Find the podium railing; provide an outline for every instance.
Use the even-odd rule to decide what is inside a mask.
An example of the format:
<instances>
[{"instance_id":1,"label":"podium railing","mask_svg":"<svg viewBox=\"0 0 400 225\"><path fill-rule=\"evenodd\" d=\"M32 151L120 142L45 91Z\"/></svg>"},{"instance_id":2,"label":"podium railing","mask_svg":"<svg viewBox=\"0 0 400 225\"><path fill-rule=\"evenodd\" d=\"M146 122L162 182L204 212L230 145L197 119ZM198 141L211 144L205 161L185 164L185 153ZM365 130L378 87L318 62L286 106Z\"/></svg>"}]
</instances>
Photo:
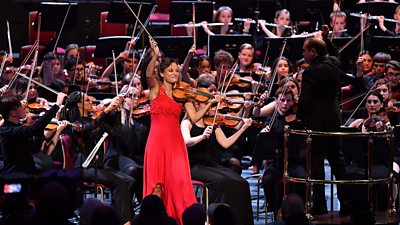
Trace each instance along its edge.
<instances>
[{"instance_id":1,"label":"podium railing","mask_svg":"<svg viewBox=\"0 0 400 225\"><path fill-rule=\"evenodd\" d=\"M388 184L387 213L391 214L395 214L395 210L393 204L392 192L393 166L394 140L394 134L393 130L380 132L370 132L366 133L360 132L324 132L308 130L300 130L290 129L289 126L285 126L284 139L284 178L285 182L284 189L284 193L286 194L286 181L297 183L305 183L306 187L305 205L306 213L309 218L313 218L310 213L311 205L310 196L311 198L311 188L313 184L326 184L349 185L363 184L368 185L368 200L372 200L372 184ZM334 138L343 137L363 137L368 139L367 160L367 179L357 180L320 180L311 178L312 147L313 137L330 137ZM305 178L302 178L289 176L288 169L289 164L288 157L288 146L290 135L300 135L306 137L306 155ZM384 138L388 140L389 148L388 158L387 162L388 174L386 178L372 179L373 146L375 138Z\"/></svg>"}]
</instances>

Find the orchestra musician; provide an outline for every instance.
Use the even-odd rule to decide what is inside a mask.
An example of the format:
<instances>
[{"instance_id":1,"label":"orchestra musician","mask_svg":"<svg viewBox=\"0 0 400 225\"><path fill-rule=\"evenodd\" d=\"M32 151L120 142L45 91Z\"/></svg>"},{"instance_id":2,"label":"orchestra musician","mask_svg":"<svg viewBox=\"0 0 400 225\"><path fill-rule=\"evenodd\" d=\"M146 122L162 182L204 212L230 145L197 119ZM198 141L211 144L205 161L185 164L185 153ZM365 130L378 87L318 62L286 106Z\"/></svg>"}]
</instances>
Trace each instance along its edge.
<instances>
[{"instance_id":1,"label":"orchestra musician","mask_svg":"<svg viewBox=\"0 0 400 225\"><path fill-rule=\"evenodd\" d=\"M4 166L2 170L2 175L16 173L35 174L37 170L32 156L34 152L38 152L40 148L39 149L35 149L38 145L35 141L35 136L39 136L43 135L45 127L55 116L66 96L64 93L58 93L56 104L51 107L47 112L34 123L28 126L20 126L20 120L26 117L25 105L21 103L21 98L14 94L5 94L0 97L0 113L4 118L4 123L0 128L1 148L4 155Z\"/></svg>"},{"instance_id":2,"label":"orchestra musician","mask_svg":"<svg viewBox=\"0 0 400 225\"><path fill-rule=\"evenodd\" d=\"M238 33L231 29L229 23L233 22L232 21L233 17L233 12L231 8L227 6L222 6L220 7L219 7L215 15L215 21L217 22L224 23L224 25L215 27L209 28L206 21L201 21L201 25L205 32L209 35L222 34L220 35Z\"/></svg>"},{"instance_id":3,"label":"orchestra musician","mask_svg":"<svg viewBox=\"0 0 400 225\"><path fill-rule=\"evenodd\" d=\"M391 91L392 95L391 96L391 100L394 101L400 100L400 64L398 61L394 60L390 60L386 65L386 70L385 77L390 83L391 87Z\"/></svg>"},{"instance_id":4,"label":"orchestra musician","mask_svg":"<svg viewBox=\"0 0 400 225\"><path fill-rule=\"evenodd\" d=\"M287 28L291 23L290 16L290 12L286 9L283 9L276 11L275 15L274 22L276 25L271 32L266 26L266 21L264 20L258 20L258 22L261 28L265 33L269 37L273 38L280 37L289 37L293 34L292 33L291 29Z\"/></svg>"},{"instance_id":5,"label":"orchestra musician","mask_svg":"<svg viewBox=\"0 0 400 225\"><path fill-rule=\"evenodd\" d=\"M181 122L181 128L182 134L188 149L192 179L203 182L210 188L210 192L209 199L210 203L226 203L231 206L235 214L237 225L251 225L253 224L249 185L248 182L233 170L223 165L223 152L236 142L236 141L252 123L252 120L248 118L243 118L243 124L233 135L226 137L219 123L215 128L206 125L202 119L196 122L192 122L187 118ZM197 82L200 87L208 88L210 92L216 91L213 82L209 81L211 75L201 75ZM197 110L207 109L207 103L195 102Z\"/></svg>"},{"instance_id":6,"label":"orchestra musician","mask_svg":"<svg viewBox=\"0 0 400 225\"><path fill-rule=\"evenodd\" d=\"M69 95L64 107L62 108L60 119L69 121L72 123L81 122L81 127L68 127L62 132L69 136L71 149L75 159L75 167L82 168L82 163L86 160L89 155L104 131L111 134L112 132L111 128L105 124L105 120L113 110L115 110L122 102L123 96L116 96L107 107L94 119L90 118L89 115L93 108L90 100L87 95L79 91L75 91ZM110 168L103 168L103 151L100 151L100 159L96 162L92 161L86 169L83 169L84 181L89 182L95 182L110 187L113 193L113 202L121 217L121 223L128 225L132 217L132 200L135 189L135 180L130 176L117 170Z\"/></svg>"},{"instance_id":7,"label":"orchestra musician","mask_svg":"<svg viewBox=\"0 0 400 225\"><path fill-rule=\"evenodd\" d=\"M365 107L367 114L367 118L357 119L350 124L349 127L358 128L361 132L380 131L387 131L392 129L391 124L387 116L384 104L384 97L380 94L379 90L375 90L369 93L365 102ZM387 159L389 152L389 142L383 138L377 138L374 142L372 160L372 179L378 179L387 177L388 174ZM346 169L346 179L356 180L359 179L366 179L366 175L365 171L367 166L366 155L363 155L353 159ZM382 211L386 209L386 205L383 199L387 197L387 194L381 194L387 191L384 185L374 185L373 203L376 210ZM366 199L368 195L367 196L366 186L356 185L358 186L352 186L349 190L353 201L358 201L361 199ZM393 161L393 168L396 175L399 172L397 163ZM395 200L397 197L397 185L394 185L393 195ZM366 150L366 141L362 146Z\"/></svg>"},{"instance_id":8,"label":"orchestra musician","mask_svg":"<svg viewBox=\"0 0 400 225\"><path fill-rule=\"evenodd\" d=\"M386 36L398 36L400 33L400 27L399 23L395 23L395 27L394 30L388 30L384 24L385 17L383 16L378 16L377 18L379 27ZM395 10L395 12L393 18L395 20L400 20L400 6L397 6Z\"/></svg>"},{"instance_id":9,"label":"orchestra musician","mask_svg":"<svg viewBox=\"0 0 400 225\"><path fill-rule=\"evenodd\" d=\"M330 14L330 26L331 26L333 30L331 34L328 34L328 37L333 36L333 38L344 37L350 37L350 35L345 31L347 24L346 20L347 16L345 12L339 11L335 11Z\"/></svg>"}]
</instances>

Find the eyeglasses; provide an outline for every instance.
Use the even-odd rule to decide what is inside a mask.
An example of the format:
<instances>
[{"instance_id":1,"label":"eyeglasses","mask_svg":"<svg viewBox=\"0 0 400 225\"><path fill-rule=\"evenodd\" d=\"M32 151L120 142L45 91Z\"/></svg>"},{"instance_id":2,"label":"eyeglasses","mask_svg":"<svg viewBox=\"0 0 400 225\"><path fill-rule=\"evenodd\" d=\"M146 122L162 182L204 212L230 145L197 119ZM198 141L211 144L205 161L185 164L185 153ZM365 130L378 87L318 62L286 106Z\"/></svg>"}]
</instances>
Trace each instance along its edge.
<instances>
[{"instance_id":1,"label":"eyeglasses","mask_svg":"<svg viewBox=\"0 0 400 225\"><path fill-rule=\"evenodd\" d=\"M391 77L400 77L400 73L398 73L388 72L387 75Z\"/></svg>"}]
</instances>

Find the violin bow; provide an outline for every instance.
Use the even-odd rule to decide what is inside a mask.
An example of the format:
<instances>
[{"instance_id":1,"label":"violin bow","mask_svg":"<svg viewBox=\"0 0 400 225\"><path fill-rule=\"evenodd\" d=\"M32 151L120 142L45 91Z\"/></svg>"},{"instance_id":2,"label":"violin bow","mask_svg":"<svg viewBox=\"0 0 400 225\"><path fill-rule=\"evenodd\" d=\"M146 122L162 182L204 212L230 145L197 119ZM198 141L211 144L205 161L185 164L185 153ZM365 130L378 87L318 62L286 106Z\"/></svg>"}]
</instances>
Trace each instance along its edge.
<instances>
[{"instance_id":1,"label":"violin bow","mask_svg":"<svg viewBox=\"0 0 400 225\"><path fill-rule=\"evenodd\" d=\"M64 26L66 22L66 20L69 14L71 6L72 6L72 4L70 1L65 15L60 29L52 52L55 53L56 53L57 46L62 32L64 28Z\"/></svg>"},{"instance_id":2,"label":"violin bow","mask_svg":"<svg viewBox=\"0 0 400 225\"><path fill-rule=\"evenodd\" d=\"M135 76L139 77L137 74L139 67L141 63L142 62L145 55L144 53L145 53L147 49L146 46L143 50L143 53L139 60L139 61L135 70L133 74L132 75L131 82L130 80L129 87L131 87L133 83L133 79Z\"/></svg>"},{"instance_id":3,"label":"violin bow","mask_svg":"<svg viewBox=\"0 0 400 225\"><path fill-rule=\"evenodd\" d=\"M47 90L57 95L58 93L59 95L59 92L39 82L29 77L22 73L18 72L16 72L16 77L19 76L20 76L32 82L41 87L42 87Z\"/></svg>"},{"instance_id":4,"label":"violin bow","mask_svg":"<svg viewBox=\"0 0 400 225\"><path fill-rule=\"evenodd\" d=\"M193 43L195 47L196 45L196 34L195 21L195 17L196 13L195 8L196 8L195 6L195 2L192 2L192 10L193 14L192 12L193 27Z\"/></svg>"},{"instance_id":5,"label":"violin bow","mask_svg":"<svg viewBox=\"0 0 400 225\"><path fill-rule=\"evenodd\" d=\"M375 82L371 87L366 93L362 100L360 102L357 106L353 111L349 118L347 120L343 125L344 126L346 126L349 122L352 117L353 117L356 112L361 106L364 102L368 95L373 89L374 91L375 84L376 86L377 81L375 81Z\"/></svg>"},{"instance_id":6,"label":"violin bow","mask_svg":"<svg viewBox=\"0 0 400 225\"><path fill-rule=\"evenodd\" d=\"M226 78L228 75L232 75L231 76L229 80L225 89L224 91L224 85L221 85L221 95L225 95L226 91L227 91L228 87L231 82L233 78L233 72L236 71L237 68L239 64L237 60L234 65L230 71L226 73L224 79L224 84L226 80ZM212 127L214 127L216 119L218 113L218 109L220 105L220 102L218 102L216 108L215 113L213 118Z\"/></svg>"},{"instance_id":7,"label":"violin bow","mask_svg":"<svg viewBox=\"0 0 400 225\"><path fill-rule=\"evenodd\" d=\"M116 83L115 87L116 89L116 95L117 95L119 94L118 89L118 82L117 78L116 65L116 60L114 50L112 50L113 61L114 73L114 78Z\"/></svg>"},{"instance_id":8,"label":"violin bow","mask_svg":"<svg viewBox=\"0 0 400 225\"><path fill-rule=\"evenodd\" d=\"M275 79L277 75L278 66L275 66L272 77L271 76L270 84L268 88L268 98L271 95L272 89ZM279 55L278 59L282 58L283 53L285 49L287 43L287 39L286 37L283 41L281 51Z\"/></svg>"},{"instance_id":9,"label":"violin bow","mask_svg":"<svg viewBox=\"0 0 400 225\"><path fill-rule=\"evenodd\" d=\"M132 42L135 41L135 34L137 26L138 21L136 19L132 34L130 43L128 49L127 48L128 53L128 55L130 51L132 46ZM140 16L142 5L142 3L140 3L138 11L138 16Z\"/></svg>"},{"instance_id":10,"label":"violin bow","mask_svg":"<svg viewBox=\"0 0 400 225\"><path fill-rule=\"evenodd\" d=\"M34 57L32 64L31 70L30 73L30 77L27 88L25 95L25 99L24 97L25 102L27 102L30 88L31 83L33 79L32 79L34 71L35 71L35 68L37 64L38 54L38 49L36 49Z\"/></svg>"},{"instance_id":11,"label":"violin bow","mask_svg":"<svg viewBox=\"0 0 400 225\"><path fill-rule=\"evenodd\" d=\"M9 51L9 55L12 56L13 54L11 41L11 37L10 30L9 22L8 20L6 21L7 27L7 35L8 39Z\"/></svg>"},{"instance_id":12,"label":"violin bow","mask_svg":"<svg viewBox=\"0 0 400 225\"><path fill-rule=\"evenodd\" d=\"M149 38L154 39L147 29L146 28L145 26L140 20L136 14L129 5L126 0L123 0L126 5L136 19L142 27L149 37Z\"/></svg>"},{"instance_id":13,"label":"violin bow","mask_svg":"<svg viewBox=\"0 0 400 225\"><path fill-rule=\"evenodd\" d=\"M369 23L368 23L363 30L362 30L351 39L346 43L338 50L340 54L345 48L346 48L361 35L372 25Z\"/></svg>"},{"instance_id":14,"label":"violin bow","mask_svg":"<svg viewBox=\"0 0 400 225\"><path fill-rule=\"evenodd\" d=\"M268 40L267 44L267 48L264 56L262 67L264 67L268 64L269 60L269 56L268 55L270 46L270 42ZM263 75L261 75L258 81L256 88L254 92L254 94L257 94L261 85L261 80L262 82ZM256 97L256 95L254 95L253 98L253 103Z\"/></svg>"},{"instance_id":15,"label":"violin bow","mask_svg":"<svg viewBox=\"0 0 400 225\"><path fill-rule=\"evenodd\" d=\"M0 70L0 79L1 77L2 76L4 67L7 60L8 55L6 54L8 53L5 53L3 62L1 63Z\"/></svg>"},{"instance_id":16,"label":"violin bow","mask_svg":"<svg viewBox=\"0 0 400 225\"><path fill-rule=\"evenodd\" d=\"M282 93L281 94L277 100L279 100L276 103L276 108L275 106L274 112L268 125L268 126L270 130L275 121L278 113L278 108L281 100L285 95L287 87L287 83L283 85Z\"/></svg>"},{"instance_id":17,"label":"violin bow","mask_svg":"<svg viewBox=\"0 0 400 225\"><path fill-rule=\"evenodd\" d=\"M144 26L147 26L150 20L151 16L155 11L157 9L157 5L154 5L151 11L144 24ZM143 30L143 26L139 31L135 38L135 40L138 40L141 35L142 34L144 29Z\"/></svg>"}]
</instances>

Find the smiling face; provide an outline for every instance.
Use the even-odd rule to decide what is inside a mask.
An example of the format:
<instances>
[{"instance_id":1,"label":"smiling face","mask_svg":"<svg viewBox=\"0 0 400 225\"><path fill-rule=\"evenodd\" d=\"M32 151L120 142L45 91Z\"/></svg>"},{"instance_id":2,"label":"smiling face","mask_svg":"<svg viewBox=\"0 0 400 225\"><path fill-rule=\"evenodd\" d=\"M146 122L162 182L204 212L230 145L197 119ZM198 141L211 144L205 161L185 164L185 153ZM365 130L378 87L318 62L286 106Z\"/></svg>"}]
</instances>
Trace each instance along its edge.
<instances>
[{"instance_id":1,"label":"smiling face","mask_svg":"<svg viewBox=\"0 0 400 225\"><path fill-rule=\"evenodd\" d=\"M174 62L172 63L160 73L161 76L164 80L164 84L166 82L172 84L178 82L179 76L179 71L180 71L178 66L177 63Z\"/></svg>"}]
</instances>

